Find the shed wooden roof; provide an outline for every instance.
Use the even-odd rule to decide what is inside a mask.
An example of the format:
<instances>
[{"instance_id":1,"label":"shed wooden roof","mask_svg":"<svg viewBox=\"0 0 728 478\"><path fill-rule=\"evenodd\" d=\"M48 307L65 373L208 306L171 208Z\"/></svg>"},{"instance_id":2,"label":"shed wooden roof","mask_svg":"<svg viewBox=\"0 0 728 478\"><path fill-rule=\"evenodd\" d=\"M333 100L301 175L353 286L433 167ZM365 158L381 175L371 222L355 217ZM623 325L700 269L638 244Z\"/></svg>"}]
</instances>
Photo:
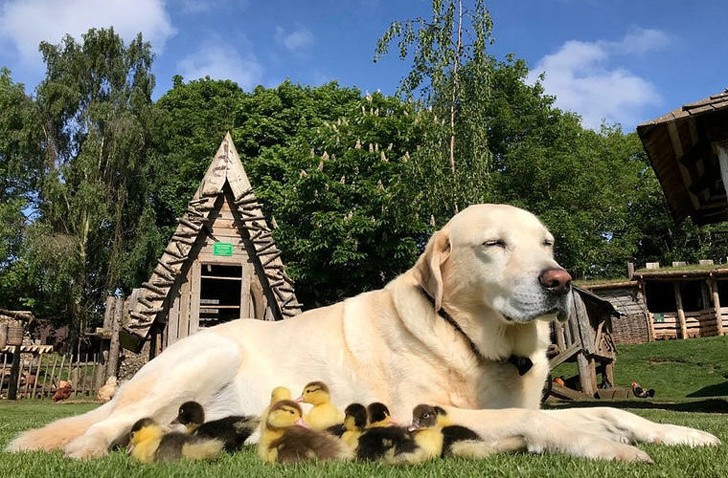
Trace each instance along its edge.
<instances>
[{"instance_id":1,"label":"shed wooden roof","mask_svg":"<svg viewBox=\"0 0 728 478\"><path fill-rule=\"evenodd\" d=\"M679 221L691 216L695 223L700 225L728 220L728 202L724 177L728 177L728 159L724 159L722 167L719 158L719 149L723 147L728 155L728 90L699 101L687 104L660 117L637 126L637 132L664 192L670 209L675 219Z\"/></svg>"}]
</instances>

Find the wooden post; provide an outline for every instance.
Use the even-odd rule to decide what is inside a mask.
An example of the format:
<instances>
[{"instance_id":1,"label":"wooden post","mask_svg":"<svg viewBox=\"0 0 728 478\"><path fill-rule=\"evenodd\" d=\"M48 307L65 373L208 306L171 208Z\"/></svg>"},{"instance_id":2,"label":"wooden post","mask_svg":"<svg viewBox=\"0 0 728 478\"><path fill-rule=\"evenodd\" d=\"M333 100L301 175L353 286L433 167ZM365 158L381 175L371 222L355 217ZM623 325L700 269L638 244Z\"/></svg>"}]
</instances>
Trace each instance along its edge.
<instances>
[{"instance_id":1,"label":"wooden post","mask_svg":"<svg viewBox=\"0 0 728 478\"><path fill-rule=\"evenodd\" d=\"M21 345L16 345L14 348L13 357L13 361L11 367L8 394L8 400L16 400L17 396L19 376L21 360L20 355Z\"/></svg>"},{"instance_id":2,"label":"wooden post","mask_svg":"<svg viewBox=\"0 0 728 478\"><path fill-rule=\"evenodd\" d=\"M118 369L120 349L120 341L119 337L124 308L124 300L120 298L116 298L114 304L114 311L112 325L111 341L107 366L107 378L111 376L118 376Z\"/></svg>"},{"instance_id":3,"label":"wooden post","mask_svg":"<svg viewBox=\"0 0 728 478\"><path fill-rule=\"evenodd\" d=\"M686 320L681 297L680 288L680 282L678 281L673 282L675 298L680 329L680 339L688 339L687 335Z\"/></svg>"},{"instance_id":4,"label":"wooden post","mask_svg":"<svg viewBox=\"0 0 728 478\"><path fill-rule=\"evenodd\" d=\"M4 323L0 323L0 349L2 349L6 346L7 342L8 332L8 326L7 322L2 322Z\"/></svg>"},{"instance_id":5,"label":"wooden post","mask_svg":"<svg viewBox=\"0 0 728 478\"><path fill-rule=\"evenodd\" d=\"M708 279L708 284L712 295L713 309L715 317L716 323L716 327L717 335L720 336L724 335L721 311L721 307L718 288L717 281L714 276Z\"/></svg>"},{"instance_id":6,"label":"wooden post","mask_svg":"<svg viewBox=\"0 0 728 478\"><path fill-rule=\"evenodd\" d=\"M587 354L583 351L577 355L577 359L579 374L579 378L582 392L590 397L594 396L597 390L597 383L595 367L593 358L587 356Z\"/></svg>"}]
</instances>

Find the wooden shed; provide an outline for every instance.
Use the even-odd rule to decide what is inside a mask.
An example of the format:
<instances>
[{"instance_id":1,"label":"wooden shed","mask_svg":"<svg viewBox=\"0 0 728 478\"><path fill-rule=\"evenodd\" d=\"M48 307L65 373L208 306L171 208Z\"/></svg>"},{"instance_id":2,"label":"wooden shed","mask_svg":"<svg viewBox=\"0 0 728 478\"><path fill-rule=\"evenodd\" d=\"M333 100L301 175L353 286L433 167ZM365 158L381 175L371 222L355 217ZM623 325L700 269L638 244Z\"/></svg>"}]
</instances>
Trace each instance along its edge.
<instances>
[{"instance_id":1,"label":"wooden shed","mask_svg":"<svg viewBox=\"0 0 728 478\"><path fill-rule=\"evenodd\" d=\"M724 265L715 265L710 261L702 261L706 264L690 266L682 265L660 268L657 263L651 263L652 267L636 271L630 280L582 285L601 297L610 301L623 316L613 321L614 338L616 343L640 343L652 340L677 339L724 335L728 330L728 268Z\"/></svg>"},{"instance_id":2,"label":"wooden shed","mask_svg":"<svg viewBox=\"0 0 728 478\"><path fill-rule=\"evenodd\" d=\"M191 199L185 212L178 220L178 226L147 282L130 297L128 308L129 319L124 325L121 334L122 347L139 352L145 341L151 339L151 356L155 355L176 341L204 328L240 318L253 318L263 320L280 320L300 313L301 307L296 298L292 281L286 274L269 225L264 216L231 138L227 133L214 157L197 191Z\"/></svg>"},{"instance_id":3,"label":"wooden shed","mask_svg":"<svg viewBox=\"0 0 728 478\"><path fill-rule=\"evenodd\" d=\"M609 301L620 315L612 320L612 336L616 344L630 344L643 343L654 340L654 332L652 328L652 319L647 307L641 284L636 280L621 280L590 284L581 286L597 295L603 299Z\"/></svg>"},{"instance_id":4,"label":"wooden shed","mask_svg":"<svg viewBox=\"0 0 728 478\"><path fill-rule=\"evenodd\" d=\"M728 187L728 90L694 103L687 104L663 116L638 126L637 131L653 168L664 192L670 209L675 219L679 221L691 217L696 224L700 225L728 220L728 200L726 194Z\"/></svg>"}]
</instances>

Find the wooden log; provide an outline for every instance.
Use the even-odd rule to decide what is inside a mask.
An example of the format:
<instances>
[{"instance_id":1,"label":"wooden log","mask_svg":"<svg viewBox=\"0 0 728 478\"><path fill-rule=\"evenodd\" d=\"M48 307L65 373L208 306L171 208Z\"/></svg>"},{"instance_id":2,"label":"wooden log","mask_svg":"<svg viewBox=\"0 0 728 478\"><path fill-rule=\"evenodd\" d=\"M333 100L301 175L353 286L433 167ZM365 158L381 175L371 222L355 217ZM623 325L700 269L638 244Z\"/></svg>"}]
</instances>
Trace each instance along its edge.
<instances>
[{"instance_id":1,"label":"wooden log","mask_svg":"<svg viewBox=\"0 0 728 478\"><path fill-rule=\"evenodd\" d=\"M577 361L579 373L579 377L582 393L590 397L593 397L597 390L596 375L594 359L582 352L577 355Z\"/></svg>"},{"instance_id":2,"label":"wooden log","mask_svg":"<svg viewBox=\"0 0 728 478\"><path fill-rule=\"evenodd\" d=\"M712 297L714 320L715 318L716 334L720 336L724 335L723 321L722 320L721 306L717 281L714 277L710 277L708 283Z\"/></svg>"},{"instance_id":3,"label":"wooden log","mask_svg":"<svg viewBox=\"0 0 728 478\"><path fill-rule=\"evenodd\" d=\"M173 249L173 248L168 247L162 252L165 254L167 254L175 258L183 258L184 256L178 252Z\"/></svg>"},{"instance_id":4,"label":"wooden log","mask_svg":"<svg viewBox=\"0 0 728 478\"><path fill-rule=\"evenodd\" d=\"M166 297L167 291L166 289L157 286L153 284L147 282L143 282L141 286L155 293L162 295ZM106 322L104 322L105 326L103 327L107 328L106 324ZM111 323L109 323L109 327L108 328L110 328Z\"/></svg>"},{"instance_id":5,"label":"wooden log","mask_svg":"<svg viewBox=\"0 0 728 478\"><path fill-rule=\"evenodd\" d=\"M7 365L7 358L8 354L4 353L2 354L3 358L3 361L2 370L0 370L0 385L4 383L4 379L6 375ZM0 389L1 391L1 386Z\"/></svg>"},{"instance_id":6,"label":"wooden log","mask_svg":"<svg viewBox=\"0 0 728 478\"><path fill-rule=\"evenodd\" d=\"M264 247L258 247L258 246L255 242L254 244L256 247L256 252L259 256L263 255L269 250L277 251L278 250L276 247L275 242L271 240L267 243L269 244L262 246Z\"/></svg>"},{"instance_id":7,"label":"wooden log","mask_svg":"<svg viewBox=\"0 0 728 478\"><path fill-rule=\"evenodd\" d=\"M199 232L202 226L201 224L191 222L191 221L184 217L181 217L177 219L177 221L180 225L187 227L187 228L192 230L196 233Z\"/></svg>"},{"instance_id":8,"label":"wooden log","mask_svg":"<svg viewBox=\"0 0 728 478\"><path fill-rule=\"evenodd\" d=\"M680 334L679 338L684 339L688 338L686 323L686 319L681 296L680 289L680 282L676 281L673 285L675 297Z\"/></svg>"},{"instance_id":9,"label":"wooden log","mask_svg":"<svg viewBox=\"0 0 728 478\"><path fill-rule=\"evenodd\" d=\"M11 365L8 393L8 400L16 400L17 398L18 386L21 361L21 356L20 351L22 346L18 344L19 345L15 345L13 355L13 361Z\"/></svg>"},{"instance_id":10,"label":"wooden log","mask_svg":"<svg viewBox=\"0 0 728 478\"><path fill-rule=\"evenodd\" d=\"M236 206L238 206L238 208L243 207L250 208L258 206L259 208L259 203L257 197L256 199L255 195L251 195L242 199L235 201Z\"/></svg>"},{"instance_id":11,"label":"wooden log","mask_svg":"<svg viewBox=\"0 0 728 478\"><path fill-rule=\"evenodd\" d=\"M111 314L112 313L111 308L113 307L113 303L114 297L112 296L107 296L105 303L105 309L103 323L102 327L105 329L109 329L111 326L112 317Z\"/></svg>"},{"instance_id":12,"label":"wooden log","mask_svg":"<svg viewBox=\"0 0 728 478\"><path fill-rule=\"evenodd\" d=\"M185 248L181 242L174 242L174 246L179 254L180 256L178 257L185 257L185 258L189 256L190 248Z\"/></svg>"},{"instance_id":13,"label":"wooden log","mask_svg":"<svg viewBox=\"0 0 728 478\"><path fill-rule=\"evenodd\" d=\"M181 243L192 246L196 241L197 234L191 234L186 236L182 236L175 233L170 240L176 243Z\"/></svg>"},{"instance_id":14,"label":"wooden log","mask_svg":"<svg viewBox=\"0 0 728 478\"><path fill-rule=\"evenodd\" d=\"M190 200L188 204L192 206L198 207L201 205L206 204L211 201L209 197L201 197L203 198L198 198Z\"/></svg>"},{"instance_id":15,"label":"wooden log","mask_svg":"<svg viewBox=\"0 0 728 478\"><path fill-rule=\"evenodd\" d=\"M50 396L50 392L55 383L54 381L55 373L59 357L55 355L53 363L52 370L50 376L50 385L48 382L47 377L44 383L42 395L46 396L47 391Z\"/></svg>"},{"instance_id":16,"label":"wooden log","mask_svg":"<svg viewBox=\"0 0 728 478\"><path fill-rule=\"evenodd\" d=\"M106 368L105 380L112 376L118 376L118 371L120 348L120 332L124 309L124 300L117 297L117 302L113 319L111 341L109 351L109 356Z\"/></svg>"},{"instance_id":17,"label":"wooden log","mask_svg":"<svg viewBox=\"0 0 728 478\"><path fill-rule=\"evenodd\" d=\"M246 223L250 222L257 221L265 220L265 217L262 215L255 215L257 216L241 217L240 220L241 222Z\"/></svg>"},{"instance_id":18,"label":"wooden log","mask_svg":"<svg viewBox=\"0 0 728 478\"><path fill-rule=\"evenodd\" d=\"M151 284L157 287L160 287L165 288L170 287L174 284L174 280L165 280L155 279L157 280L153 280Z\"/></svg>"},{"instance_id":19,"label":"wooden log","mask_svg":"<svg viewBox=\"0 0 728 478\"><path fill-rule=\"evenodd\" d=\"M234 201L236 205L241 201L253 194L253 189L251 188L247 188L243 191L242 191L240 195L236 197Z\"/></svg>"},{"instance_id":20,"label":"wooden log","mask_svg":"<svg viewBox=\"0 0 728 478\"><path fill-rule=\"evenodd\" d=\"M187 215L197 217L204 217L205 215L203 212L191 205L189 205L186 209L185 211Z\"/></svg>"},{"instance_id":21,"label":"wooden log","mask_svg":"<svg viewBox=\"0 0 728 478\"><path fill-rule=\"evenodd\" d=\"M5 322L1 323L0 324L0 349L2 349L6 346L7 342L8 332L8 324ZM2 381L0 381L1 385Z\"/></svg>"},{"instance_id":22,"label":"wooden log","mask_svg":"<svg viewBox=\"0 0 728 478\"><path fill-rule=\"evenodd\" d=\"M262 252L258 251L257 250L257 255L260 257L266 257L272 255L280 255L281 251L275 247L274 247Z\"/></svg>"},{"instance_id":23,"label":"wooden log","mask_svg":"<svg viewBox=\"0 0 728 478\"><path fill-rule=\"evenodd\" d=\"M270 256L266 261L261 264L265 268L269 266L272 262L279 258L282 253L279 249L275 254L270 255Z\"/></svg>"},{"instance_id":24,"label":"wooden log","mask_svg":"<svg viewBox=\"0 0 728 478\"><path fill-rule=\"evenodd\" d=\"M175 282L175 276L171 274L165 270L160 270L156 267L153 272L157 275L164 279L168 282L172 284ZM153 283L157 283L157 281L153 279Z\"/></svg>"},{"instance_id":25,"label":"wooden log","mask_svg":"<svg viewBox=\"0 0 728 478\"><path fill-rule=\"evenodd\" d=\"M146 294L145 296L147 300L154 301L158 301L167 299L167 295L168 294L164 293L162 294Z\"/></svg>"},{"instance_id":26,"label":"wooden log","mask_svg":"<svg viewBox=\"0 0 728 478\"><path fill-rule=\"evenodd\" d=\"M148 299L144 296L140 296L138 300L138 302L145 306L148 309L150 309L154 307L154 304Z\"/></svg>"},{"instance_id":27,"label":"wooden log","mask_svg":"<svg viewBox=\"0 0 728 478\"><path fill-rule=\"evenodd\" d=\"M163 261L159 258L156 263L171 274L176 275L178 274L178 271L167 263L167 262Z\"/></svg>"}]
</instances>

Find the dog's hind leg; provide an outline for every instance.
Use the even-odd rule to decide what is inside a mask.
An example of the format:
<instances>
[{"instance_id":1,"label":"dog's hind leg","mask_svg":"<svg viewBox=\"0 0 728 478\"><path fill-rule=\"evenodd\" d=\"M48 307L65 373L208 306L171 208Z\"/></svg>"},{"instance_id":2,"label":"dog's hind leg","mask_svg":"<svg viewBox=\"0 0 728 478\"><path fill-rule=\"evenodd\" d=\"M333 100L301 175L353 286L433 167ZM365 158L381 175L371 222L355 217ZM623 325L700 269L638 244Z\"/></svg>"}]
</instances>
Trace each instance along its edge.
<instances>
[{"instance_id":1,"label":"dog's hind leg","mask_svg":"<svg viewBox=\"0 0 728 478\"><path fill-rule=\"evenodd\" d=\"M113 402L109 402L95 409L81 415L69 417L57 420L43 427L26 431L21 434L7 445L6 450L12 452L35 450L43 450L48 451L63 448L71 441L82 435L94 424L108 417L114 406Z\"/></svg>"}]
</instances>

